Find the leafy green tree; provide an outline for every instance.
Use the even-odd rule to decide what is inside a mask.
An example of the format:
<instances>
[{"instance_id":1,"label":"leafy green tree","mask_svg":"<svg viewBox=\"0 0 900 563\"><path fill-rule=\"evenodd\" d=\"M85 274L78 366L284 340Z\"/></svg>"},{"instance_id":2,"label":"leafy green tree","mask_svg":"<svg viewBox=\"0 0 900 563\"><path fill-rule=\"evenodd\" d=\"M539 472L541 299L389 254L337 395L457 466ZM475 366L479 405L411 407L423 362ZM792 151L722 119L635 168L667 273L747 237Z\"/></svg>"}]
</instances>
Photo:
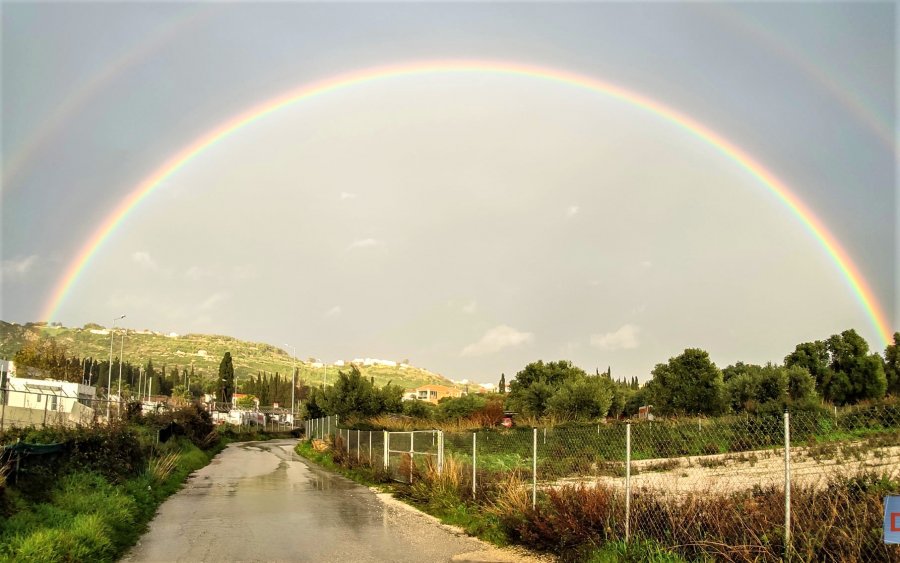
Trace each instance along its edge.
<instances>
[{"instance_id":1,"label":"leafy green tree","mask_svg":"<svg viewBox=\"0 0 900 563\"><path fill-rule=\"evenodd\" d=\"M745 410L756 411L759 407L766 406L768 411L775 411L786 408L793 403L808 401L815 398L815 381L805 368L798 366L786 367L769 364L765 366L739 363L722 370L729 404L732 410L737 412Z\"/></svg>"},{"instance_id":2,"label":"leafy green tree","mask_svg":"<svg viewBox=\"0 0 900 563\"><path fill-rule=\"evenodd\" d=\"M781 368L787 373L788 387L788 392L790 400L794 402L802 402L814 400L816 398L815 379L807 370L799 366Z\"/></svg>"},{"instance_id":3,"label":"leafy green tree","mask_svg":"<svg viewBox=\"0 0 900 563\"><path fill-rule=\"evenodd\" d=\"M305 401L302 405L300 411L300 416L305 419L312 419L324 417L327 413L325 407L326 400L324 391L317 387L309 388L309 390Z\"/></svg>"},{"instance_id":4,"label":"leafy green tree","mask_svg":"<svg viewBox=\"0 0 900 563\"><path fill-rule=\"evenodd\" d=\"M885 370L887 389L887 393L894 395L900 395L900 332L895 332L893 336L893 343L888 345L885 350Z\"/></svg>"},{"instance_id":5,"label":"leafy green tree","mask_svg":"<svg viewBox=\"0 0 900 563\"><path fill-rule=\"evenodd\" d=\"M699 349L686 349L682 354L669 360L667 364L658 364L652 372L653 377L648 386L654 405L659 412L666 414L694 414L698 413L716 415L723 413L726 408L726 398L723 377L721 372L710 359L708 353Z\"/></svg>"},{"instance_id":6,"label":"leafy green tree","mask_svg":"<svg viewBox=\"0 0 900 563\"><path fill-rule=\"evenodd\" d=\"M545 363L541 360L530 363L517 373L516 378L509 384L509 403L512 408L527 415L536 416L542 416L547 413L549 399L564 382L574 379L586 378L587 374L580 368L565 360Z\"/></svg>"},{"instance_id":7,"label":"leafy green tree","mask_svg":"<svg viewBox=\"0 0 900 563\"><path fill-rule=\"evenodd\" d=\"M224 356L220 363L218 372L219 378L219 384L222 390L222 400L227 403L231 402L235 387L234 374L234 369L232 359L230 352L225 352Z\"/></svg>"},{"instance_id":8,"label":"leafy green tree","mask_svg":"<svg viewBox=\"0 0 900 563\"><path fill-rule=\"evenodd\" d=\"M796 348L794 352L785 358L785 365L789 367L796 366L804 367L816 378L816 388L823 398L838 404L847 404L869 399L877 399L883 397L888 387L884 361L878 354L870 354L868 343L851 328L837 335L833 335L826 340L800 344Z\"/></svg>"},{"instance_id":9,"label":"leafy green tree","mask_svg":"<svg viewBox=\"0 0 900 563\"><path fill-rule=\"evenodd\" d=\"M564 381L548 401L548 407L549 413L562 419L582 421L595 420L606 416L611 406L614 393L613 385L611 381L605 377L579 377Z\"/></svg>"},{"instance_id":10,"label":"leafy green tree","mask_svg":"<svg viewBox=\"0 0 900 563\"><path fill-rule=\"evenodd\" d=\"M486 406L488 401L484 395L478 394L470 394L459 397L446 397L440 400L437 406L436 414L436 418L441 421L451 421L461 419L468 418Z\"/></svg>"},{"instance_id":11,"label":"leafy green tree","mask_svg":"<svg viewBox=\"0 0 900 563\"><path fill-rule=\"evenodd\" d=\"M501 377L498 386L498 392L502 394L506 392L506 386L505 373L501 373Z\"/></svg>"},{"instance_id":12,"label":"leafy green tree","mask_svg":"<svg viewBox=\"0 0 900 563\"><path fill-rule=\"evenodd\" d=\"M556 389L543 381L536 381L527 387L511 392L509 402L511 408L529 416L544 416L547 411L549 401ZM515 381L511 383L515 390Z\"/></svg>"},{"instance_id":13,"label":"leafy green tree","mask_svg":"<svg viewBox=\"0 0 900 563\"><path fill-rule=\"evenodd\" d=\"M337 414L343 419L351 416L366 417L388 412L402 412L402 397L403 389L389 383L379 390L374 383L374 379L365 379L356 366L352 366L349 372L340 371L334 385L326 391L324 405L328 414Z\"/></svg>"},{"instance_id":14,"label":"leafy green tree","mask_svg":"<svg viewBox=\"0 0 900 563\"><path fill-rule=\"evenodd\" d=\"M434 417L435 410L436 410L434 405L426 401L416 400L403 401L403 414L419 419L430 420Z\"/></svg>"},{"instance_id":15,"label":"leafy green tree","mask_svg":"<svg viewBox=\"0 0 900 563\"><path fill-rule=\"evenodd\" d=\"M611 403L608 414L609 416L617 418L625 414L628 403L631 398L636 392L626 380L613 382L612 390L613 392Z\"/></svg>"},{"instance_id":16,"label":"leafy green tree","mask_svg":"<svg viewBox=\"0 0 900 563\"><path fill-rule=\"evenodd\" d=\"M832 372L829 366L830 358L827 345L822 341L815 341L797 345L794 352L785 357L784 364L787 367L798 366L804 368L814 377L816 384L816 388L821 392L828 388L831 382Z\"/></svg>"},{"instance_id":17,"label":"leafy green tree","mask_svg":"<svg viewBox=\"0 0 900 563\"><path fill-rule=\"evenodd\" d=\"M887 387L887 382L881 357L876 354L869 354L868 343L852 329L829 337L827 346L832 359L829 366L833 373L833 379L828 391L833 401L840 403L854 403L862 400L883 398Z\"/></svg>"}]
</instances>

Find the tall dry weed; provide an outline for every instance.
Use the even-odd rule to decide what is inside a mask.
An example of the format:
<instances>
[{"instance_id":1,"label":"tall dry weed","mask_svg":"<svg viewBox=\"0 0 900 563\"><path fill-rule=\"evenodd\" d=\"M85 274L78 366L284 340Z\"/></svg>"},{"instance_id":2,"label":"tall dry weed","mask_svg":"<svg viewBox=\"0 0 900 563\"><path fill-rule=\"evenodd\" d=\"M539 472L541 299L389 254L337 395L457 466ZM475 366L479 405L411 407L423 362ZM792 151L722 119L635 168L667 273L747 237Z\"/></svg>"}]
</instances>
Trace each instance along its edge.
<instances>
[{"instance_id":1,"label":"tall dry weed","mask_svg":"<svg viewBox=\"0 0 900 563\"><path fill-rule=\"evenodd\" d=\"M155 483L162 483L172 474L177 467L181 457L178 452L173 452L163 456L151 458L148 467L148 473Z\"/></svg>"}]
</instances>

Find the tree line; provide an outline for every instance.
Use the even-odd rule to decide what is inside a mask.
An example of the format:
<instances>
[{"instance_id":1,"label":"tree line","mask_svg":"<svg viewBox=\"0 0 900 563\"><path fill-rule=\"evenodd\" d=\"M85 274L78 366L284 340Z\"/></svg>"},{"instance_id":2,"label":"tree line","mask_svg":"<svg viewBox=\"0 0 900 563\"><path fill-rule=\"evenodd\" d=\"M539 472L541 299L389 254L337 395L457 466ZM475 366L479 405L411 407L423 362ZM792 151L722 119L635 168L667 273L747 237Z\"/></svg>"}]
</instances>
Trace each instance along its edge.
<instances>
[{"instance_id":1,"label":"tree line","mask_svg":"<svg viewBox=\"0 0 900 563\"><path fill-rule=\"evenodd\" d=\"M895 333L883 356L870 350L867 342L852 329L822 340L798 344L781 364L760 365L737 362L720 370L703 349L692 348L652 368L650 381L640 386L636 377L614 379L611 369L591 374L567 360L528 363L509 384L502 373L499 387L509 393L492 396L473 395L443 400L436 408L418 401L402 402L403 388L390 383L380 388L353 366L347 371L340 371L334 384L326 388L312 387L295 378L294 399L301 402L303 415L312 418L328 415L367 417L385 413L402 413L420 418L446 420L490 412L493 416L505 409L533 417L554 417L564 420L588 420L635 415L641 406L651 406L653 412L662 415L713 415L819 408L823 402L844 405L900 394L900 333ZM291 377L260 372L236 384L231 354L226 352L219 367L218 377L202 381L184 366L156 368L150 359L145 365L122 363L123 388L131 392L140 381L151 381L152 393L193 398L210 391L228 403L236 390L255 396L262 405L291 403ZM36 368L55 378L105 387L109 361L68 356L64 346L49 338L28 342L14 357L16 364ZM118 381L119 358L112 363L113 380Z\"/></svg>"}]
</instances>

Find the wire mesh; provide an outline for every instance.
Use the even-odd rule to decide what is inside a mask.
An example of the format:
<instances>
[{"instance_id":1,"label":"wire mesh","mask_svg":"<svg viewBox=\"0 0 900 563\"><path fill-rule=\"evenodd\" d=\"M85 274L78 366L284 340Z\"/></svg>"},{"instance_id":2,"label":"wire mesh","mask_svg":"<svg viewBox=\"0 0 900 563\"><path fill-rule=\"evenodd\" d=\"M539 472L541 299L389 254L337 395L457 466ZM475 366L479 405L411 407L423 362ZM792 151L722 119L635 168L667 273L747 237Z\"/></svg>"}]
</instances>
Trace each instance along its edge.
<instances>
[{"instance_id":1,"label":"wire mesh","mask_svg":"<svg viewBox=\"0 0 900 563\"><path fill-rule=\"evenodd\" d=\"M798 560L900 561L900 548L881 542L882 496L900 492L900 405L892 404L802 411L789 415L779 412L736 415L711 419L701 417L626 421L537 428L486 429L473 432L375 432L341 429L334 447L345 452L350 462L384 469L384 451L388 451L387 468L392 478L408 484L434 468L434 460L442 454L442 476L465 496L493 506L514 506L522 512L534 508L539 518L562 513L586 526L601 527L603 538L654 542L689 559L776 561L789 557Z\"/></svg>"}]
</instances>

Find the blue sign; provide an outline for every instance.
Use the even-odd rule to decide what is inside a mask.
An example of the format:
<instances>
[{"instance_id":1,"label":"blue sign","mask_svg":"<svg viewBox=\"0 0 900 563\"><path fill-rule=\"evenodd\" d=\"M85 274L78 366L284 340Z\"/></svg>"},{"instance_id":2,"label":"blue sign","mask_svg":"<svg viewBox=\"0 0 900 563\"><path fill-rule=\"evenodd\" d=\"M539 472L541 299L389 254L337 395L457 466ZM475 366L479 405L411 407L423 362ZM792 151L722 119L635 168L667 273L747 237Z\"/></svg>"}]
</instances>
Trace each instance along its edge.
<instances>
[{"instance_id":1,"label":"blue sign","mask_svg":"<svg viewBox=\"0 0 900 563\"><path fill-rule=\"evenodd\" d=\"M884 540L886 544L900 544L900 496L889 496L884 498Z\"/></svg>"}]
</instances>

